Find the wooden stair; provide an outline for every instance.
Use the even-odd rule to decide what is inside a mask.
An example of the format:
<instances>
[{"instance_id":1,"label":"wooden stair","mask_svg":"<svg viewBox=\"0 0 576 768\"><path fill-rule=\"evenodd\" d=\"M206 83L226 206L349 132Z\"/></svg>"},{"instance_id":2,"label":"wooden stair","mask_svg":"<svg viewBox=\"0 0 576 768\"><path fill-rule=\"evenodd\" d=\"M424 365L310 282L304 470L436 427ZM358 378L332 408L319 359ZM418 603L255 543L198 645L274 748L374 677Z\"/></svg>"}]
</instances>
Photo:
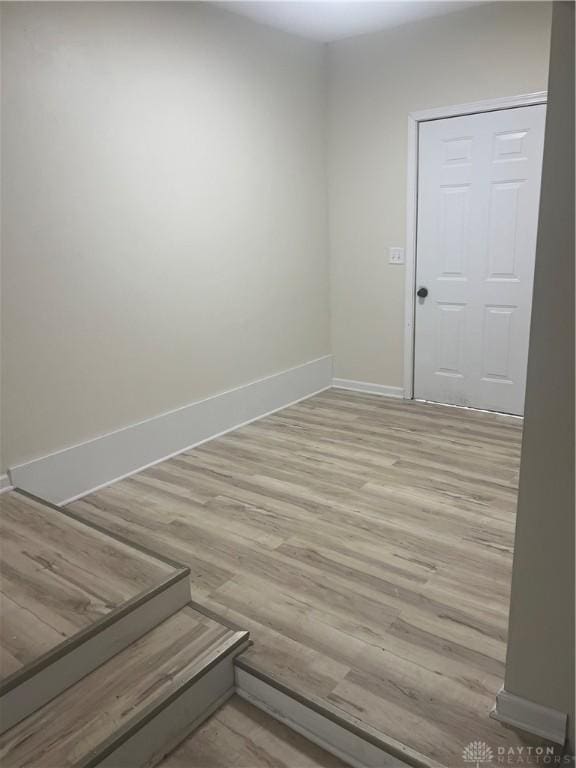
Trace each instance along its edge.
<instances>
[{"instance_id":1,"label":"wooden stair","mask_svg":"<svg viewBox=\"0 0 576 768\"><path fill-rule=\"evenodd\" d=\"M190 600L189 569L131 545L60 509L18 492L0 495L0 535L2 542L0 565L0 595L2 603L2 622L0 626L0 733L16 724L184 606Z\"/></svg>"},{"instance_id":2,"label":"wooden stair","mask_svg":"<svg viewBox=\"0 0 576 768\"><path fill-rule=\"evenodd\" d=\"M155 765L234 692L233 658L247 645L248 633L228 628L201 614L191 606L186 606L40 709L0 736L0 761L5 768L53 768L103 766L129 768Z\"/></svg>"},{"instance_id":3,"label":"wooden stair","mask_svg":"<svg viewBox=\"0 0 576 768\"><path fill-rule=\"evenodd\" d=\"M0 495L0 517L2 545L0 594L3 618L0 628L0 762L4 768L64 768L68 766L142 767L155 765L234 692L233 657L248 645L248 633L228 625L190 602L189 569L129 542L48 503L17 491Z\"/></svg>"}]
</instances>

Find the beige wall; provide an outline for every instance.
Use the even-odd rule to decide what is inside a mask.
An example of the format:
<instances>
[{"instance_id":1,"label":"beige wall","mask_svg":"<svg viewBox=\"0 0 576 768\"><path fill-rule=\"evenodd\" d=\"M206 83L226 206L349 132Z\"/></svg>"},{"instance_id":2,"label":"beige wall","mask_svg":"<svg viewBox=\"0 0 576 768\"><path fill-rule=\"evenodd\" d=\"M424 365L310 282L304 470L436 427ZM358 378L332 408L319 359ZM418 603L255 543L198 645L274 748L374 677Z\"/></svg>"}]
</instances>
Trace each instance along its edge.
<instances>
[{"instance_id":1,"label":"beige wall","mask_svg":"<svg viewBox=\"0 0 576 768\"><path fill-rule=\"evenodd\" d=\"M569 712L572 746L574 750L574 334L574 205L574 7L571 2L555 3L552 39L549 92L529 357L525 417L510 615L509 639L505 683L507 691L562 712Z\"/></svg>"},{"instance_id":2,"label":"beige wall","mask_svg":"<svg viewBox=\"0 0 576 768\"><path fill-rule=\"evenodd\" d=\"M330 223L332 299L332 344L335 357L335 376L392 386L403 386L404 267L388 265L388 246L405 245L407 114L412 111L546 89L548 65L550 11L549 4L506 2L468 9L385 32L366 35L335 43L329 47L330 101Z\"/></svg>"},{"instance_id":3,"label":"beige wall","mask_svg":"<svg viewBox=\"0 0 576 768\"><path fill-rule=\"evenodd\" d=\"M387 246L404 244L406 117L410 110L542 89L546 86L549 22L548 4L494 3L328 46L331 106L326 115L324 47L253 23L204 3L5 3L3 5L3 86L2 439L5 468L329 353L328 233L331 242L332 344L338 377L402 386L404 268L387 265ZM328 175L331 209L326 233L326 117L330 120Z\"/></svg>"},{"instance_id":4,"label":"beige wall","mask_svg":"<svg viewBox=\"0 0 576 768\"><path fill-rule=\"evenodd\" d=\"M4 467L25 461L249 381L311 360L329 352L329 313L324 150L325 86L323 47L259 25L203 3L40 3L4 3L3 13L3 359L3 424Z\"/></svg>"}]
</instances>

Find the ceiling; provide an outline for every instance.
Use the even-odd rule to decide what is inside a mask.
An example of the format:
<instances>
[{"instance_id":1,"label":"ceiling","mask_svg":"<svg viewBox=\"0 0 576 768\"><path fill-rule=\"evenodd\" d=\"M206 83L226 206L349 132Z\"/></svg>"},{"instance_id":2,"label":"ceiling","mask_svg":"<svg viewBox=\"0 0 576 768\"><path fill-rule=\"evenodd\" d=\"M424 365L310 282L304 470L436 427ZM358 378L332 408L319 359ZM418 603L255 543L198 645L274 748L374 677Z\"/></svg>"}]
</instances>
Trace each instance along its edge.
<instances>
[{"instance_id":1,"label":"ceiling","mask_svg":"<svg viewBox=\"0 0 576 768\"><path fill-rule=\"evenodd\" d=\"M261 23L311 39L323 42L329 42L356 35L374 31L388 29L421 19L442 15L477 4L478 0L456 0L425 2L418 0L327 0L298 0L230 0L232 1L215 3L231 11L248 17Z\"/></svg>"}]
</instances>

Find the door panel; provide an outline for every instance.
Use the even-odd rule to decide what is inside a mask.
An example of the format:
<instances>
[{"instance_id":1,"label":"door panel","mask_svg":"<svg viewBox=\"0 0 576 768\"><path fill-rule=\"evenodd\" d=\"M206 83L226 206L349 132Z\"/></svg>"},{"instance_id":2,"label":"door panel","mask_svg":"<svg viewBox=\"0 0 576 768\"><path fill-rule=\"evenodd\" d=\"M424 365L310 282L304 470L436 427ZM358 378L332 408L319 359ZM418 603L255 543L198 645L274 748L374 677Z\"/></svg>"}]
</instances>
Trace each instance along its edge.
<instances>
[{"instance_id":1,"label":"door panel","mask_svg":"<svg viewBox=\"0 0 576 768\"><path fill-rule=\"evenodd\" d=\"M452 304L438 302L438 327L437 331L438 339L438 346L436 354L437 360L437 374L462 377L463 373L463 346L466 306L462 304Z\"/></svg>"},{"instance_id":2,"label":"door panel","mask_svg":"<svg viewBox=\"0 0 576 768\"><path fill-rule=\"evenodd\" d=\"M505 381L511 381L511 346L513 317L517 307L486 306L484 316L483 341L483 370L482 374L484 378Z\"/></svg>"},{"instance_id":3,"label":"door panel","mask_svg":"<svg viewBox=\"0 0 576 768\"><path fill-rule=\"evenodd\" d=\"M516 233L518 229L518 210L519 194L522 182L515 181L492 185L491 192L488 231L488 280L518 280L515 270L517 255Z\"/></svg>"},{"instance_id":4,"label":"door panel","mask_svg":"<svg viewBox=\"0 0 576 768\"><path fill-rule=\"evenodd\" d=\"M418 398L519 414L523 412L544 130L545 106L538 105L420 123L419 134L418 211L416 287L426 286L428 297L415 299L415 369L414 394Z\"/></svg>"},{"instance_id":5,"label":"door panel","mask_svg":"<svg viewBox=\"0 0 576 768\"><path fill-rule=\"evenodd\" d=\"M466 270L465 260L466 252L465 241L469 202L469 186L446 186L441 189L442 200L440 226L440 248L442 264L442 276L463 277Z\"/></svg>"}]
</instances>

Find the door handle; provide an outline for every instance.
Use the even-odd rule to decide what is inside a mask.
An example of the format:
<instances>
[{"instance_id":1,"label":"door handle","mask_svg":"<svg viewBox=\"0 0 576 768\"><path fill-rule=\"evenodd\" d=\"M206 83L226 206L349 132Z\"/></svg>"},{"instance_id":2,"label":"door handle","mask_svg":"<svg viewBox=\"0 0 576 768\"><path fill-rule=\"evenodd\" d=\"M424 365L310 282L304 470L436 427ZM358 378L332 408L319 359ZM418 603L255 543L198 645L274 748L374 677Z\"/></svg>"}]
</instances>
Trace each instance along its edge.
<instances>
[{"instance_id":1,"label":"door handle","mask_svg":"<svg viewBox=\"0 0 576 768\"><path fill-rule=\"evenodd\" d=\"M428 289L425 287L420 287L417 291L417 296L421 298L425 298L428 294Z\"/></svg>"}]
</instances>

